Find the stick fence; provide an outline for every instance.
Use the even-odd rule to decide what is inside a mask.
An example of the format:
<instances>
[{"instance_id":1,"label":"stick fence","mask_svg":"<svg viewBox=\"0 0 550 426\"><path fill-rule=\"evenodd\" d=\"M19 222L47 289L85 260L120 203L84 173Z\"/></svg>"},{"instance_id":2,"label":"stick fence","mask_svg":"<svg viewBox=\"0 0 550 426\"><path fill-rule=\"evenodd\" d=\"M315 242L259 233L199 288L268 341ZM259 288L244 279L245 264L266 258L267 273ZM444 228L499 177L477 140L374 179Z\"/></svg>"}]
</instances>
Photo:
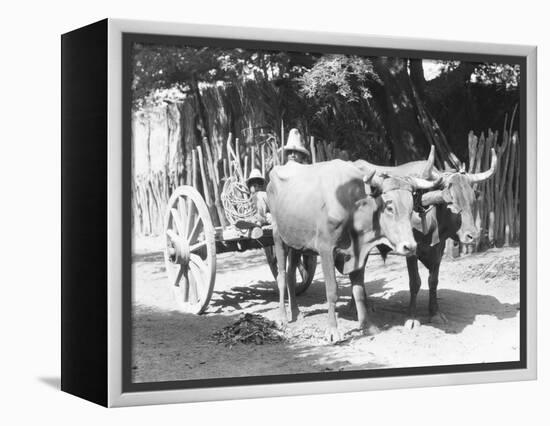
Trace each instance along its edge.
<instances>
[{"instance_id":1,"label":"stick fence","mask_svg":"<svg viewBox=\"0 0 550 426\"><path fill-rule=\"evenodd\" d=\"M163 231L165 207L171 194L179 184L193 185L203 196L215 226L225 227L229 223L225 216L220 196L225 180L232 175L244 181L253 168L259 168L266 178L272 167L283 162L284 125L281 125L281 137L263 138L261 142L247 144L230 134L225 143L213 148L205 138L202 144L192 150L190 169L179 172L166 169L137 176L133 179L132 218L134 232L139 235L160 235ZM497 170L493 177L476 188L481 193L476 203L475 219L481 233L481 239L475 250L482 250L495 246L499 247L518 244L520 239L520 168L520 142L518 134L511 129L516 111L514 111L508 126L506 118L502 134L492 130L477 136L471 131L468 136L469 160L468 172L474 173L486 170L490 167L491 148L495 148L498 160ZM338 158L349 160L348 152L336 148L332 142L315 140L313 136L304 138L310 151L312 163ZM454 248L454 254L469 252L466 248Z\"/></svg>"}]
</instances>

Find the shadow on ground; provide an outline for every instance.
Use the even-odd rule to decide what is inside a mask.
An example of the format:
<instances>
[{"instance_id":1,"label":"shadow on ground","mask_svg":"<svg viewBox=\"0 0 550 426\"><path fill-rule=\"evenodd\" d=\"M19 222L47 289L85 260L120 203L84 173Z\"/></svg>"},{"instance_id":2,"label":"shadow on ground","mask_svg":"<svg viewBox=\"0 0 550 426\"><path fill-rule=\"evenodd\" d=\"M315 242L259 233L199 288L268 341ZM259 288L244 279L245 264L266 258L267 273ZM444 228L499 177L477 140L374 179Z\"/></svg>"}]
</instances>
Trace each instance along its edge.
<instances>
[{"instance_id":1,"label":"shadow on ground","mask_svg":"<svg viewBox=\"0 0 550 426\"><path fill-rule=\"evenodd\" d=\"M229 306L235 309L241 309L244 304L249 308L253 308L265 306L265 309L253 310L259 313L271 310L273 308L266 305L279 302L279 295L277 285L275 281L260 280L256 283L245 286L239 286L231 287L229 290L219 291L214 290L214 295L207 312L220 313ZM326 300L324 285L324 281L320 280L314 280L306 292L298 297L298 302L301 307L308 307L322 303ZM350 299L350 295L344 293L350 293L349 289L347 292L344 285L342 289L340 300L345 300Z\"/></svg>"},{"instance_id":2,"label":"shadow on ground","mask_svg":"<svg viewBox=\"0 0 550 426\"><path fill-rule=\"evenodd\" d=\"M500 320L515 317L519 309L519 304L502 303L494 296L459 291L448 289L439 289L438 294L440 309L446 316L449 322L445 324L429 324L448 333L459 333L467 326L473 324L477 315L491 315ZM245 304L247 309L252 309L259 314L272 310L271 303L278 303L279 298L276 281L260 281L256 284L232 287L229 291L214 291L215 295L207 311L213 313L222 313L228 306L240 311ZM380 328L386 329L403 325L408 317L409 291L399 291L388 296L367 296L371 321ZM315 280L304 294L298 297L298 304L306 318L327 313L324 280ZM351 296L351 286L345 277L339 277L339 302L345 302L337 308L339 317L350 320L357 320L356 313ZM429 290L420 289L417 299L417 315L421 323L429 323L428 302ZM384 293L391 284L384 278L364 283L368 295ZM315 309L306 309L315 306Z\"/></svg>"},{"instance_id":3,"label":"shadow on ground","mask_svg":"<svg viewBox=\"0 0 550 426\"><path fill-rule=\"evenodd\" d=\"M350 367L350 363L336 358L332 359L320 357L319 352L324 350L323 346L315 345L298 345L292 341L284 341L280 343L260 345L239 343L231 347L216 342L213 333L235 322L241 314L229 315L220 315L212 314L200 316L172 311L165 311L137 305L134 313L133 334L132 376L134 382L165 381L228 377L239 377L280 374L292 374L333 371L340 371ZM365 361L353 368L376 368L384 365Z\"/></svg>"},{"instance_id":4,"label":"shadow on ground","mask_svg":"<svg viewBox=\"0 0 550 426\"><path fill-rule=\"evenodd\" d=\"M258 267L267 268L263 252L258 251L248 256L238 253L227 255L218 264L218 278L224 285L214 292L206 315L187 314L148 304L158 302L155 298L143 299L147 305L135 305L133 320L133 378L138 382L303 373L391 367L431 362L435 364L494 361L504 351L505 360L517 355L517 320L519 303L505 303L498 300L516 301L516 283L511 272L508 281L500 279L490 283L495 291L503 286L512 290L506 299L506 293L478 294L487 291L483 280L477 287L470 285L468 291L457 288L442 288L437 292L441 310L450 321L446 324L428 324L428 290L421 289L417 298L418 318L423 326L411 331L402 327L407 317L409 293L403 286L406 273L404 262L390 262L370 274L367 267L366 284L371 320L382 332L375 337L354 334L350 332L356 325L356 314L351 301L351 288L348 277L338 275L339 301L337 308L340 324L348 339L341 345L329 345L323 340L327 315L325 287L322 274L318 273L308 290L297 299L303 317L287 327L285 342L265 345L236 345L230 348L216 342L211 335L237 320L240 315L247 312L259 313L271 319L277 318L278 289L268 270L252 269ZM449 262L446 275L451 283L460 283L483 274L491 279L501 263L502 251L464 259L460 263ZM162 267L162 252L143 255L141 261L151 263L142 272L143 287L157 281ZM508 257L516 263L516 252L508 251Z\"/></svg>"},{"instance_id":5,"label":"shadow on ground","mask_svg":"<svg viewBox=\"0 0 550 426\"><path fill-rule=\"evenodd\" d=\"M438 301L441 312L445 314L448 322L444 324L430 323L430 325L448 333L456 334L461 332L468 326L474 323L477 315L489 315L501 320L515 317L519 310L519 303L512 304L500 302L496 297L441 288L438 292ZM399 291L388 298L378 297L369 297L375 311L373 318L377 325L385 328L404 324L408 316L409 291ZM420 290L417 299L417 318L424 324L429 323L429 315L428 308L429 290Z\"/></svg>"},{"instance_id":6,"label":"shadow on ground","mask_svg":"<svg viewBox=\"0 0 550 426\"><path fill-rule=\"evenodd\" d=\"M217 273L222 274L228 272L240 271L240 270L258 267L263 267L268 268L267 261L263 249L258 249L256 250L249 250L245 252L237 252L225 253L218 256L217 263Z\"/></svg>"}]
</instances>

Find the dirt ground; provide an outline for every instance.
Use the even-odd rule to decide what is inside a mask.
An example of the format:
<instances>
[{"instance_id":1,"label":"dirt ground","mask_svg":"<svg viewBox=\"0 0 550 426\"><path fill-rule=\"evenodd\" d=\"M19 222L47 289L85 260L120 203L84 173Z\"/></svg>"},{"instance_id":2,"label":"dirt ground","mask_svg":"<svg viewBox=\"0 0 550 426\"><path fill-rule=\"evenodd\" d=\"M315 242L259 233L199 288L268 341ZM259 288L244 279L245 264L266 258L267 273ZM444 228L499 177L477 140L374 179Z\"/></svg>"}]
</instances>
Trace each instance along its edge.
<instances>
[{"instance_id":1,"label":"dirt ground","mask_svg":"<svg viewBox=\"0 0 550 426\"><path fill-rule=\"evenodd\" d=\"M372 308L371 319L382 331L374 336L362 336L353 331L357 324L355 311L348 308L351 290L348 277L337 274L340 298L337 306L340 328L347 333L345 342L338 345L328 344L323 338L327 319L324 284L320 264L311 287L297 300L304 317L286 328L284 342L264 345L238 344L230 348L215 342L212 334L237 320L243 312L257 313L273 320L277 319L278 292L262 250L218 255L216 285L207 313L200 316L178 312L165 274L163 258L158 239L138 239L135 244L133 260L134 275L133 292L133 382L162 381L365 369L511 361L519 360L519 248L496 249L455 259L445 258L441 266L438 297L441 310L447 317L448 324L429 324L428 309L427 271L421 266L422 285L417 304L421 327L410 330L404 327L409 297L406 265L404 257L390 256L385 264L379 256L369 257L365 275L365 286Z\"/></svg>"}]
</instances>

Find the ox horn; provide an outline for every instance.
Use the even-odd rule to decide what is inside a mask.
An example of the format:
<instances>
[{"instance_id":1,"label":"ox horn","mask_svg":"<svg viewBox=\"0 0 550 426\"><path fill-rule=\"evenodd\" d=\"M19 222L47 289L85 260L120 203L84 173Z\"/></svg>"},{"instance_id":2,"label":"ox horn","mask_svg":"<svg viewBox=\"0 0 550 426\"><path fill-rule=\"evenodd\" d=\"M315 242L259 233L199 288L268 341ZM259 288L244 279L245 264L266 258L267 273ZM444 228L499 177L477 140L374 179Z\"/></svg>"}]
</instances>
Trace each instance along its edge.
<instances>
[{"instance_id":1,"label":"ox horn","mask_svg":"<svg viewBox=\"0 0 550 426\"><path fill-rule=\"evenodd\" d=\"M432 189L440 185L442 181L442 177L438 176L435 180L428 180L416 177L410 177L410 180L412 184L415 189L426 190Z\"/></svg>"},{"instance_id":2,"label":"ox horn","mask_svg":"<svg viewBox=\"0 0 550 426\"><path fill-rule=\"evenodd\" d=\"M434 177L433 170L435 159L435 149L434 145L431 145L430 153L426 162L426 165L421 175L423 179L431 179Z\"/></svg>"},{"instance_id":3,"label":"ox horn","mask_svg":"<svg viewBox=\"0 0 550 426\"><path fill-rule=\"evenodd\" d=\"M382 186L384 182L384 178L385 179L389 177L389 175L383 172L378 174L375 170L375 172L370 180L370 186L374 187L380 191L382 191Z\"/></svg>"},{"instance_id":4,"label":"ox horn","mask_svg":"<svg viewBox=\"0 0 550 426\"><path fill-rule=\"evenodd\" d=\"M363 178L365 185L370 185L371 183L371 181L374 176L376 172L374 169L372 170L367 171Z\"/></svg>"},{"instance_id":5,"label":"ox horn","mask_svg":"<svg viewBox=\"0 0 550 426\"><path fill-rule=\"evenodd\" d=\"M369 185L377 190L381 191L382 189L382 183L386 176L384 174L380 175L378 175L375 169L373 170L369 170L363 179L365 185Z\"/></svg>"},{"instance_id":6,"label":"ox horn","mask_svg":"<svg viewBox=\"0 0 550 426\"><path fill-rule=\"evenodd\" d=\"M497 156L494 148L492 148L491 151L492 156L491 161L491 165L488 171L477 173L469 173L465 176L467 176L471 184L480 183L490 178L495 173L497 165Z\"/></svg>"}]
</instances>

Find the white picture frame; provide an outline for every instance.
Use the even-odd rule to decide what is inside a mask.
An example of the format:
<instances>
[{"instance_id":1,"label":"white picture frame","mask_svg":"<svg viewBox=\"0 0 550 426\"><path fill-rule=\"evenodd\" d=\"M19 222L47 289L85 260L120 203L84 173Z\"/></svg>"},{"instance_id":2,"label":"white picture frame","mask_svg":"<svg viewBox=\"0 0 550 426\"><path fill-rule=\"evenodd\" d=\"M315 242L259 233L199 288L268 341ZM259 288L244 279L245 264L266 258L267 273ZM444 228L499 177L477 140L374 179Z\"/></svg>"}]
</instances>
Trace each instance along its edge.
<instances>
[{"instance_id":1,"label":"white picture frame","mask_svg":"<svg viewBox=\"0 0 550 426\"><path fill-rule=\"evenodd\" d=\"M536 250L537 244L536 218L537 212L536 187L536 162L537 52L534 46L509 45L402 38L253 28L107 19L106 23L107 33L107 156L106 160L107 180L107 230L106 264L107 278L107 331L106 335L107 361L106 400L100 403L111 407L153 404L235 399L343 392L479 383L531 380L537 377L537 302ZM124 386L124 355L125 329L122 308L125 294L122 287L125 256L123 204L123 164L125 153L123 138L124 115L123 94L123 39L125 34L141 34L180 37L226 38L287 43L363 47L412 51L489 55L507 55L525 58L525 110L526 161L528 166L524 174L526 181L525 207L526 215L520 219L526 221L525 249L527 254L521 268L525 273L525 297L526 315L524 368L454 372L450 374L393 375L380 377L320 380L309 382L293 382L201 387L127 391Z\"/></svg>"}]
</instances>

